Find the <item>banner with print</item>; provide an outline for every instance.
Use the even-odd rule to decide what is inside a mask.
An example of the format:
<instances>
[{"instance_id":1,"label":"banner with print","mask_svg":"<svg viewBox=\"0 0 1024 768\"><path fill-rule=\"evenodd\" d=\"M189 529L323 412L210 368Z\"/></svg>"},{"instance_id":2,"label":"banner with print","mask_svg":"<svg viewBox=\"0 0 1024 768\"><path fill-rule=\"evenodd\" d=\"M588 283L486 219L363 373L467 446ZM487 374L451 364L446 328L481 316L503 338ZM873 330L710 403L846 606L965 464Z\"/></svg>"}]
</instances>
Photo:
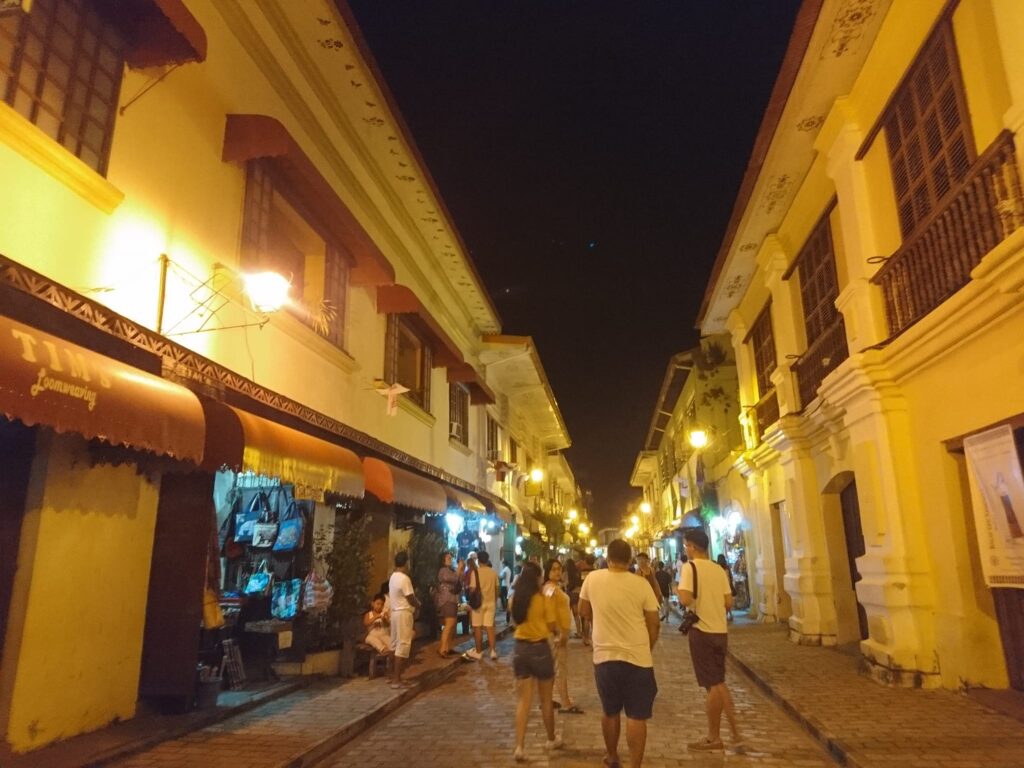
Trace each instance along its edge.
<instances>
[{"instance_id":1,"label":"banner with print","mask_svg":"<svg viewBox=\"0 0 1024 768\"><path fill-rule=\"evenodd\" d=\"M1024 475L1011 426L1005 425L964 439L975 522L983 572L987 586L1024 588Z\"/></svg>"}]
</instances>

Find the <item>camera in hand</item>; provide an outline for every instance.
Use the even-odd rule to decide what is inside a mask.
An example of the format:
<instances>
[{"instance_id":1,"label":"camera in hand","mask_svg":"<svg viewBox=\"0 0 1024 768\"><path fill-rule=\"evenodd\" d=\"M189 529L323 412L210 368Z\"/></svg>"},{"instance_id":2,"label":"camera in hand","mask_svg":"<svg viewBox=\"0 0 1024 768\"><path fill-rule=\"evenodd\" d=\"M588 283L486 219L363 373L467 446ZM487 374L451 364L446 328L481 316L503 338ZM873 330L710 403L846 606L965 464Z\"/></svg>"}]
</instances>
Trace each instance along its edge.
<instances>
[{"instance_id":1,"label":"camera in hand","mask_svg":"<svg viewBox=\"0 0 1024 768\"><path fill-rule=\"evenodd\" d=\"M688 610L683 617L679 627L679 632L685 635L688 633L691 628L699 622L699 617L693 610Z\"/></svg>"}]
</instances>

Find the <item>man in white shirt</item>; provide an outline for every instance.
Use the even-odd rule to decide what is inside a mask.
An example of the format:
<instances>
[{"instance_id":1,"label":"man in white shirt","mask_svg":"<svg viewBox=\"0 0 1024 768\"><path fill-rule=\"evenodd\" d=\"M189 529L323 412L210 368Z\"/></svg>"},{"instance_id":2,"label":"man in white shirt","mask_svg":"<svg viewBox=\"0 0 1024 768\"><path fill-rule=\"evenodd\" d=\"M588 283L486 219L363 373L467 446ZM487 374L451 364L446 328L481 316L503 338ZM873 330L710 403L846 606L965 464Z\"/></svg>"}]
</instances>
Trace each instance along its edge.
<instances>
[{"instance_id":1,"label":"man in white shirt","mask_svg":"<svg viewBox=\"0 0 1024 768\"><path fill-rule=\"evenodd\" d=\"M720 737L721 716L724 711L730 725L734 745L742 744L742 739L737 726L733 701L725 682L725 666L728 632L726 611L731 608L733 600L727 574L718 564L710 560L708 554L709 539L703 530L689 530L683 535L688 562L682 566L678 591L681 603L698 616L699 620L688 632L690 652L698 685L707 690L707 705L708 733L704 739L687 745L691 751L720 751L725 749Z\"/></svg>"},{"instance_id":2,"label":"man in white shirt","mask_svg":"<svg viewBox=\"0 0 1024 768\"><path fill-rule=\"evenodd\" d=\"M401 688L407 685L401 679L402 669L406 660L410 657L414 631L414 614L420 607L420 603L415 595L411 579L408 574L408 553L400 550L394 557L395 570L390 577L388 597L391 614L391 646L394 653L391 688Z\"/></svg>"},{"instance_id":3,"label":"man in white shirt","mask_svg":"<svg viewBox=\"0 0 1024 768\"><path fill-rule=\"evenodd\" d=\"M498 576L490 564L489 552L482 550L478 554L478 566L471 576L468 588L479 587L482 599L479 608L471 610L471 622L474 632L475 648L466 654L477 661L483 658L483 629L487 631L491 660L497 660L495 622L495 617L498 593Z\"/></svg>"},{"instance_id":4,"label":"man in white shirt","mask_svg":"<svg viewBox=\"0 0 1024 768\"><path fill-rule=\"evenodd\" d=\"M603 709L602 730L606 747L605 765L619 765L618 746L621 724L621 712L625 710L627 725L627 740L632 768L641 766L646 743L646 722L651 716L657 689L653 667L652 649L658 638L660 626L656 596L647 580L628 571L633 554L628 543L616 539L608 545L608 569L592 570L582 584L579 606L580 615L592 622L593 661L596 685Z\"/></svg>"},{"instance_id":5,"label":"man in white shirt","mask_svg":"<svg viewBox=\"0 0 1024 768\"><path fill-rule=\"evenodd\" d=\"M505 559L499 572L500 580L500 597L502 604L502 608L506 613L506 623L511 623L509 613L510 608L509 597L509 592L512 581L512 573L511 566L508 560Z\"/></svg>"}]
</instances>

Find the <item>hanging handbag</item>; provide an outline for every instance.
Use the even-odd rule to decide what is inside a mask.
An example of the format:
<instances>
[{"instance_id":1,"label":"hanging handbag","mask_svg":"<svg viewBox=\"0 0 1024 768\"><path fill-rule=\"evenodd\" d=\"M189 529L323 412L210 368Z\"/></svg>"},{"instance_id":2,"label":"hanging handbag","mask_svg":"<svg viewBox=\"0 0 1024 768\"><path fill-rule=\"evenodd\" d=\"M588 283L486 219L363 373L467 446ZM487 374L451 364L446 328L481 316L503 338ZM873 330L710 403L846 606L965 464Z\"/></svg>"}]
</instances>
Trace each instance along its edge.
<instances>
[{"instance_id":1,"label":"hanging handbag","mask_svg":"<svg viewBox=\"0 0 1024 768\"><path fill-rule=\"evenodd\" d=\"M270 571L266 561L263 561L258 569L249 576L243 591L246 596L253 597L264 597L270 594L273 586L273 576Z\"/></svg>"},{"instance_id":2,"label":"hanging handbag","mask_svg":"<svg viewBox=\"0 0 1024 768\"><path fill-rule=\"evenodd\" d=\"M269 548L273 546L276 541L279 525L277 521L277 514L274 508L270 504L268 499L268 502L261 511L261 516L257 522L253 525L252 542L252 548Z\"/></svg>"},{"instance_id":3,"label":"hanging handbag","mask_svg":"<svg viewBox=\"0 0 1024 768\"><path fill-rule=\"evenodd\" d=\"M303 580L296 578L283 580L274 584L271 602L271 617L282 620L294 620L299 608Z\"/></svg>"},{"instance_id":4,"label":"hanging handbag","mask_svg":"<svg viewBox=\"0 0 1024 768\"><path fill-rule=\"evenodd\" d=\"M326 578L314 569L307 575L303 589L303 610L308 613L317 613L327 610L333 599L334 590Z\"/></svg>"},{"instance_id":5,"label":"hanging handbag","mask_svg":"<svg viewBox=\"0 0 1024 768\"><path fill-rule=\"evenodd\" d=\"M293 500L288 506L282 517L278 527L276 539L273 546L274 552L289 552L297 549L301 549L304 537L305 523L304 515L297 502Z\"/></svg>"},{"instance_id":6,"label":"hanging handbag","mask_svg":"<svg viewBox=\"0 0 1024 768\"><path fill-rule=\"evenodd\" d=\"M471 575L470 582L476 581L476 586L472 586L467 589L467 602L472 610L479 610L482 605L482 591L479 585L479 577L475 568Z\"/></svg>"},{"instance_id":7,"label":"hanging handbag","mask_svg":"<svg viewBox=\"0 0 1024 768\"><path fill-rule=\"evenodd\" d=\"M688 634L690 629L699 622L699 617L692 608L687 610L682 619L678 630L684 635ZM695 564L692 560L689 563L693 571L693 592L694 602L697 598L698 582L698 576Z\"/></svg>"},{"instance_id":8,"label":"hanging handbag","mask_svg":"<svg viewBox=\"0 0 1024 768\"><path fill-rule=\"evenodd\" d=\"M264 491L257 491L253 495L249 503L235 513L234 541L239 543L248 544L252 543L255 525L260 521L268 517L270 513L269 499Z\"/></svg>"}]
</instances>

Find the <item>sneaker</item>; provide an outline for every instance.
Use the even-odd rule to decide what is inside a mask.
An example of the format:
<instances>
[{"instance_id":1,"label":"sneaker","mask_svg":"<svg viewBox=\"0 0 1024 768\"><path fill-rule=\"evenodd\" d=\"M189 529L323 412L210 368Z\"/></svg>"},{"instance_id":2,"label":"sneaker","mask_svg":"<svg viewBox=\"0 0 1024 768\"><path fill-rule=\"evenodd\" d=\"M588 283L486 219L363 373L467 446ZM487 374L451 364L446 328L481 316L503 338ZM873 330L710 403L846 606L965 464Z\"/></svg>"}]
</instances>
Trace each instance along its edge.
<instances>
[{"instance_id":1,"label":"sneaker","mask_svg":"<svg viewBox=\"0 0 1024 768\"><path fill-rule=\"evenodd\" d=\"M561 737L562 736L557 736L552 740L547 741L546 746L548 750L556 750L560 749L565 745Z\"/></svg>"},{"instance_id":2,"label":"sneaker","mask_svg":"<svg viewBox=\"0 0 1024 768\"><path fill-rule=\"evenodd\" d=\"M517 747L514 751L514 760L517 762L526 762L526 757L523 748Z\"/></svg>"},{"instance_id":3,"label":"sneaker","mask_svg":"<svg viewBox=\"0 0 1024 768\"><path fill-rule=\"evenodd\" d=\"M465 656L475 661L479 661L483 659L483 654L475 649L471 649L465 653Z\"/></svg>"},{"instance_id":4,"label":"sneaker","mask_svg":"<svg viewBox=\"0 0 1024 768\"><path fill-rule=\"evenodd\" d=\"M705 737L699 741L687 744L690 751L706 752L719 751L724 750L724 743L720 740L713 741Z\"/></svg>"},{"instance_id":5,"label":"sneaker","mask_svg":"<svg viewBox=\"0 0 1024 768\"><path fill-rule=\"evenodd\" d=\"M499 657L496 651L492 649L490 653L490 659L493 661L497 661Z\"/></svg>"}]
</instances>

